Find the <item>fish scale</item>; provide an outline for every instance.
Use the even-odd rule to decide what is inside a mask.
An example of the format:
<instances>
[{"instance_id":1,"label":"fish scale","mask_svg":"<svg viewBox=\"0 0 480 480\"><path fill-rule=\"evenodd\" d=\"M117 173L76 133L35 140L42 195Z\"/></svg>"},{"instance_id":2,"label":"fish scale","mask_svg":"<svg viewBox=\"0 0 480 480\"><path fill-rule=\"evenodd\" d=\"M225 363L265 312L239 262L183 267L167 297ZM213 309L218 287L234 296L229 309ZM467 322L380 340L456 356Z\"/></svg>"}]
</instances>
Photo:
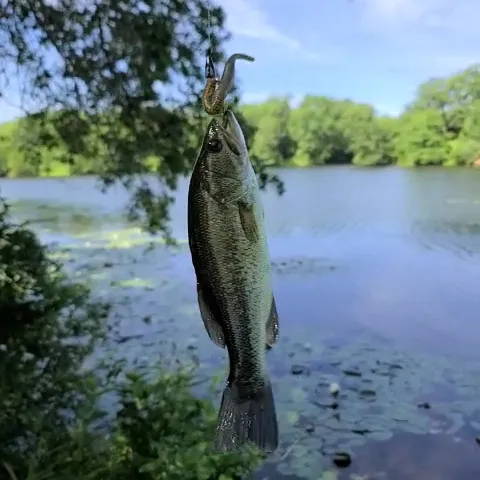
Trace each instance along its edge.
<instances>
[{"instance_id":1,"label":"fish scale","mask_svg":"<svg viewBox=\"0 0 480 480\"><path fill-rule=\"evenodd\" d=\"M210 123L190 180L188 206L189 243L196 275L200 312L208 334L216 344L228 350L230 368L228 381L223 394L216 434L216 446L219 451L231 450L247 442L252 442L265 451L274 451L278 443L278 428L271 386L267 371L265 356L266 345L272 346L278 338L278 317L273 296L268 247L264 224L264 213L257 179L249 158L243 134L233 113L229 110L220 118L214 118Z\"/></svg>"}]
</instances>

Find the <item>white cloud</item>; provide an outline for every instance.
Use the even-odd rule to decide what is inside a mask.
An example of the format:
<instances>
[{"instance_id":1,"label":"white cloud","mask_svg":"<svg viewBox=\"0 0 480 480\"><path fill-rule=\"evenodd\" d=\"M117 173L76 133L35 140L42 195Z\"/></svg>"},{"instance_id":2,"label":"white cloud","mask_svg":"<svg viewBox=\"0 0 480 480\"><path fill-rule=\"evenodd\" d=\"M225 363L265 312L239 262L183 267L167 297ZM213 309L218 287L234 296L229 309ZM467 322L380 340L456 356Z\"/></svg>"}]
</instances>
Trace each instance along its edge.
<instances>
[{"instance_id":1,"label":"white cloud","mask_svg":"<svg viewBox=\"0 0 480 480\"><path fill-rule=\"evenodd\" d=\"M439 71L441 75L443 71L452 72L460 70L472 65L480 63L480 52L471 54L459 52L457 53L448 53L441 53L430 59L429 64L434 70ZM418 63L420 67L420 58Z\"/></svg>"},{"instance_id":2,"label":"white cloud","mask_svg":"<svg viewBox=\"0 0 480 480\"><path fill-rule=\"evenodd\" d=\"M361 24L368 32L380 36L384 50L389 52L383 64L413 71L428 71L430 75L448 75L480 61L480 31L477 26L477 19L480 15L480 2L476 0L360 0L362 9Z\"/></svg>"},{"instance_id":3,"label":"white cloud","mask_svg":"<svg viewBox=\"0 0 480 480\"><path fill-rule=\"evenodd\" d=\"M370 25L381 26L385 28L407 28L416 27L427 29L468 32L478 34L477 19L480 14L480 2L476 0L361 0L364 8L364 18Z\"/></svg>"},{"instance_id":4,"label":"white cloud","mask_svg":"<svg viewBox=\"0 0 480 480\"><path fill-rule=\"evenodd\" d=\"M367 19L373 23L378 23L390 27L393 25L399 26L418 21L439 1L437 0L364 0L366 15Z\"/></svg>"},{"instance_id":5,"label":"white cloud","mask_svg":"<svg viewBox=\"0 0 480 480\"><path fill-rule=\"evenodd\" d=\"M479 40L478 19L480 16L480 3L476 0L436 0L439 4L435 8L431 8L425 16L424 23L426 27L440 29L450 33L465 36L474 37Z\"/></svg>"},{"instance_id":6,"label":"white cloud","mask_svg":"<svg viewBox=\"0 0 480 480\"><path fill-rule=\"evenodd\" d=\"M270 22L265 13L259 6L254 3L255 0L220 0L219 3L225 11L227 16L227 28L235 35L243 36L266 41L276 44L293 52L301 54L305 57L314 60L320 59L321 55L309 51L296 39L282 32Z\"/></svg>"}]
</instances>

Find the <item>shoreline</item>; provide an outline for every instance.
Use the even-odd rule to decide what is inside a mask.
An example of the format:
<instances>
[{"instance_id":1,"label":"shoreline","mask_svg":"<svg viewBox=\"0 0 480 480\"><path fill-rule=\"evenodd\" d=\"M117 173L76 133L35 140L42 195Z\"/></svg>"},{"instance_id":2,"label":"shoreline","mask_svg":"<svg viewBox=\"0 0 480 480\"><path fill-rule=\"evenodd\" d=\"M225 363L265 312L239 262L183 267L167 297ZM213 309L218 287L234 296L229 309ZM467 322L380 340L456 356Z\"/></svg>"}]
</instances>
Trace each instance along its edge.
<instances>
[{"instance_id":1,"label":"shoreline","mask_svg":"<svg viewBox=\"0 0 480 480\"><path fill-rule=\"evenodd\" d=\"M316 165L308 165L304 166L294 165L279 166L275 165L269 166L265 166L267 170L275 171L286 170L310 170L333 168L370 170L385 169L416 170L480 170L480 163L469 165L418 165L414 166L397 164L379 165L332 164ZM15 180L52 179L63 180L75 178L99 178L102 173L97 173L73 175L63 175L54 173L49 175L29 176L0 176L0 181L5 180ZM156 172L145 173L141 176L155 176ZM179 177L188 177L188 175L182 175Z\"/></svg>"}]
</instances>

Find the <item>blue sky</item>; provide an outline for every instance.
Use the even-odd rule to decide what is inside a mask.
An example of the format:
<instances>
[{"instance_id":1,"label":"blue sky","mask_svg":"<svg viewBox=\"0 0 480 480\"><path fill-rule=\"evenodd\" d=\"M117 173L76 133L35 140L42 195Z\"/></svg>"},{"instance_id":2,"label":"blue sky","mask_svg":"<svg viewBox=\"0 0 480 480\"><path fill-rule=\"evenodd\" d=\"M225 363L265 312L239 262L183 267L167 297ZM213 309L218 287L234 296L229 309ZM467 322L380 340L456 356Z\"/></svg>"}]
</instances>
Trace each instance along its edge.
<instances>
[{"instance_id":1,"label":"blue sky","mask_svg":"<svg viewBox=\"0 0 480 480\"><path fill-rule=\"evenodd\" d=\"M227 25L234 35L227 51L242 51L256 57L256 64L239 63L238 69L244 101L260 101L270 95L289 94L298 99L309 93L351 99L372 104L382 113L396 114L412 99L419 84L433 76L448 75L480 61L480 30L477 25L480 14L480 0L219 0L228 15Z\"/></svg>"},{"instance_id":2,"label":"blue sky","mask_svg":"<svg viewBox=\"0 0 480 480\"><path fill-rule=\"evenodd\" d=\"M480 61L480 30L477 24L480 17L480 0L216 0L227 12L227 26L234 36L227 46L228 53L241 52L254 55L256 63L239 62L237 67L239 85L245 102L259 102L273 95L291 95L295 102L306 94L325 95L370 103L383 113L397 114L414 96L417 85L431 77L448 75ZM0 122L7 121L21 114L15 106L15 95L7 99L0 99Z\"/></svg>"}]
</instances>

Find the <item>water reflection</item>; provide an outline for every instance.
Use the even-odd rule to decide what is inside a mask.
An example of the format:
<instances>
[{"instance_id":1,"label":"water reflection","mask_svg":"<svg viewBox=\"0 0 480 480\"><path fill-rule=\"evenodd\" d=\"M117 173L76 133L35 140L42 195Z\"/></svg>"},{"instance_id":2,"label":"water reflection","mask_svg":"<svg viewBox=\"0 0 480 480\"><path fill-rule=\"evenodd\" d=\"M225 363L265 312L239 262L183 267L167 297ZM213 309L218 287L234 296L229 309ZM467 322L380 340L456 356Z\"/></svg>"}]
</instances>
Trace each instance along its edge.
<instances>
[{"instance_id":1,"label":"water reflection","mask_svg":"<svg viewBox=\"0 0 480 480\"><path fill-rule=\"evenodd\" d=\"M441 221L435 220L420 221L412 225L412 234L420 245L426 249L435 250L443 250L461 258L468 259L480 254L480 223L473 221L445 220Z\"/></svg>"},{"instance_id":2,"label":"water reflection","mask_svg":"<svg viewBox=\"0 0 480 480\"><path fill-rule=\"evenodd\" d=\"M475 480L480 478L479 445L475 442L474 432L470 428L465 428L456 436L435 433L426 435L415 435L407 433L396 433L391 440L384 442L376 442L357 449L355 453L355 459L352 466L338 476L338 480L459 480Z\"/></svg>"},{"instance_id":3,"label":"water reflection","mask_svg":"<svg viewBox=\"0 0 480 480\"><path fill-rule=\"evenodd\" d=\"M28 221L34 229L54 234L67 234L75 236L89 233L101 230L109 230L122 227L127 224L125 220L119 213L115 214L107 214L96 211L94 207L89 207L67 203L63 197L58 202L46 203L40 202L33 200L21 200L13 201L11 205L11 212L13 217L20 222Z\"/></svg>"},{"instance_id":4,"label":"water reflection","mask_svg":"<svg viewBox=\"0 0 480 480\"><path fill-rule=\"evenodd\" d=\"M283 172L288 194L280 199L271 193L264 194L277 304L281 319L281 341L268 355L282 427L282 450L276 460L262 471L271 478L292 478L292 472L317 480L325 469L331 469L332 447L346 449L353 455L353 466L335 476L333 469L325 479L480 479L475 429L480 429L478 406L480 366L473 360L480 360L478 312L480 308L478 255L480 251L480 201L478 186L480 172L435 170L403 171L395 169L367 170L324 168L314 171ZM126 226L121 214L129 197L119 188L104 196L95 189L91 178L67 180L0 181L1 193L14 202L14 213L20 220L30 219L46 241L57 241L56 253L76 279L92 283L94 295L113 302L111 349L126 355L132 362L141 359L151 362L172 343L177 344L176 354L197 357L201 375L209 378L225 365L224 352L211 344L199 319L191 264L187 247L146 249L151 239ZM173 232L178 238L186 240L186 183L182 180L172 215ZM341 383L340 408L329 408L328 385L333 380ZM401 366L394 379L384 374L385 362ZM289 452L289 474L278 468L284 453ZM417 406L426 401L433 407L428 411ZM435 417L440 412L448 421ZM321 445L329 446L322 455Z\"/></svg>"},{"instance_id":5,"label":"water reflection","mask_svg":"<svg viewBox=\"0 0 480 480\"><path fill-rule=\"evenodd\" d=\"M465 428L459 436L451 436L440 434L415 435L403 432L396 432L389 441L373 441L355 450L353 456L353 461L350 467L339 470L332 465L311 478L323 480L457 480L477 480L480 476L480 466L478 461L479 447L473 439L471 429ZM302 477L292 474L283 474L275 470L274 465L267 465L252 475L251 480L303 480Z\"/></svg>"}]
</instances>

